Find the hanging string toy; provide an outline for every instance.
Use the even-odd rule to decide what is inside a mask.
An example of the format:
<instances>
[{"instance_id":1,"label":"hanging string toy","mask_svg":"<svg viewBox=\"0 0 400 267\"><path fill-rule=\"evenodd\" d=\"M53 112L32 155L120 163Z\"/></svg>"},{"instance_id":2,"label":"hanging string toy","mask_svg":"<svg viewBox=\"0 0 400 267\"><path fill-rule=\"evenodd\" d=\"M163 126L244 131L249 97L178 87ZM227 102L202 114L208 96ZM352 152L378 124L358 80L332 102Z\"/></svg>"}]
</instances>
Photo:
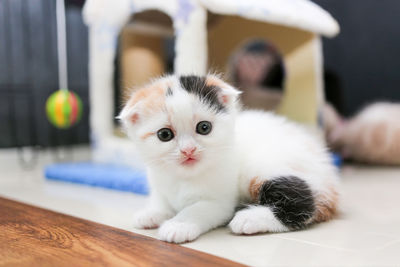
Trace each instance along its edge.
<instances>
[{"instance_id":1,"label":"hanging string toy","mask_svg":"<svg viewBox=\"0 0 400 267\"><path fill-rule=\"evenodd\" d=\"M82 102L77 94L68 90L67 61L66 33L65 12L65 7L64 0L57 0L56 5L57 31L57 41L58 61L59 83L59 90L50 95L46 102L46 113L49 121L56 127L62 129L66 129L79 122L82 114Z\"/></svg>"}]
</instances>

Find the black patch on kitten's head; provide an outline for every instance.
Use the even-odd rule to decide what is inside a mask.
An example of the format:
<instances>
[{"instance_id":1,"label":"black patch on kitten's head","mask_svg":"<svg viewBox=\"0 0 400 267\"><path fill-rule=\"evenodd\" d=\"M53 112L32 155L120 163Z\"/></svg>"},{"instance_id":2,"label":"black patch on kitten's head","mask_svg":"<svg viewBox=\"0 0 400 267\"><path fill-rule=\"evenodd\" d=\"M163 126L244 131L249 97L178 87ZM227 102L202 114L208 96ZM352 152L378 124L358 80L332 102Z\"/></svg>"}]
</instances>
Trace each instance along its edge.
<instances>
[{"instance_id":1,"label":"black patch on kitten's head","mask_svg":"<svg viewBox=\"0 0 400 267\"><path fill-rule=\"evenodd\" d=\"M226 108L220 102L218 96L218 91L221 90L219 87L211 85L207 85L205 77L190 75L192 76L181 76L180 81L182 88L188 92L195 95L199 97L201 101L203 101L209 105L212 108L216 110L216 112L225 112Z\"/></svg>"},{"instance_id":2,"label":"black patch on kitten's head","mask_svg":"<svg viewBox=\"0 0 400 267\"><path fill-rule=\"evenodd\" d=\"M309 187L306 182L301 179L294 176L289 176L287 177L281 177L264 182L261 188L258 199L259 204L267 206L271 208L275 216L286 226L290 229L300 229L305 227L307 223L312 217L315 211L315 207L314 200L311 189Z\"/></svg>"}]
</instances>

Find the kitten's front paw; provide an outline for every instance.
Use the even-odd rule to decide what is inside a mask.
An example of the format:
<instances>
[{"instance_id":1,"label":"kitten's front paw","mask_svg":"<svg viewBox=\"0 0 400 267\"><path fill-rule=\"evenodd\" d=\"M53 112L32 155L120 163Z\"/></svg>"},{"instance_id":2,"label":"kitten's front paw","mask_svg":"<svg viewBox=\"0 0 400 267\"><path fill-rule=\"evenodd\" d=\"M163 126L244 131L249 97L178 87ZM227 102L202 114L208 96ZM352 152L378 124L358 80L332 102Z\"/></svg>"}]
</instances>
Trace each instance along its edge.
<instances>
[{"instance_id":1,"label":"kitten's front paw","mask_svg":"<svg viewBox=\"0 0 400 267\"><path fill-rule=\"evenodd\" d=\"M148 210L142 210L134 214L133 221L133 226L138 229L149 229L158 228L163 222L171 217L171 215L170 214L156 211Z\"/></svg>"},{"instance_id":2,"label":"kitten's front paw","mask_svg":"<svg viewBox=\"0 0 400 267\"><path fill-rule=\"evenodd\" d=\"M192 223L178 222L170 220L163 223L160 228L158 234L160 239L164 241L176 243L182 243L191 241L197 238L201 234L201 230L197 225Z\"/></svg>"}]
</instances>

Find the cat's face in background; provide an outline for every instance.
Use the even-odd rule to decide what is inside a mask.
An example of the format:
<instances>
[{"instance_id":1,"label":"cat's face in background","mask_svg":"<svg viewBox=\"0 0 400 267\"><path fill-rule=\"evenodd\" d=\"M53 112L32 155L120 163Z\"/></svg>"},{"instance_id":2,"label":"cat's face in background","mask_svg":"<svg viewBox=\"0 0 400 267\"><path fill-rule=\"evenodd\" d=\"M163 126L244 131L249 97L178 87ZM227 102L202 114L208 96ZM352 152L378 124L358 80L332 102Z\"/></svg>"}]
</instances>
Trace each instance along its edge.
<instances>
[{"instance_id":1,"label":"cat's face in background","mask_svg":"<svg viewBox=\"0 0 400 267\"><path fill-rule=\"evenodd\" d=\"M133 93L119 116L129 137L134 141L145 161L150 165L186 174L195 173L209 167L223 159L232 147L232 143L234 136L234 124L237 111L237 101L238 91L214 76L201 77L195 76L167 76Z\"/></svg>"}]
</instances>

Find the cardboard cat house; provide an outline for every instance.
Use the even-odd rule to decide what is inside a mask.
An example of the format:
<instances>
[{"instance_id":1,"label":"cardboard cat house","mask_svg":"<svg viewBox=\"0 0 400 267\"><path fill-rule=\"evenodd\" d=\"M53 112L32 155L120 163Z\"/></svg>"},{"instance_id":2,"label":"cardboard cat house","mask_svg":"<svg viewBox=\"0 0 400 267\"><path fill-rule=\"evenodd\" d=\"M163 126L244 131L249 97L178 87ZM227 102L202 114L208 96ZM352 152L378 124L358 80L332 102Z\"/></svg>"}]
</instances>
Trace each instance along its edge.
<instances>
[{"instance_id":1,"label":"cardboard cat house","mask_svg":"<svg viewBox=\"0 0 400 267\"><path fill-rule=\"evenodd\" d=\"M165 38L175 37L174 72L178 74L192 74L205 75L210 69L223 73L232 54L243 42L252 38L264 38L273 44L282 55L285 68L284 98L277 111L292 119L315 127L319 119L319 110L324 98L323 87L323 70L321 36L332 37L339 33L339 25L332 16L316 4L308 0L147 0L87 0L84 9L84 17L89 29L89 48L90 98L91 112L90 116L91 136L96 158L103 161L118 160L129 158L128 154L132 151L127 140L116 136L114 120L114 60L118 49L117 44L120 39L122 87L138 86L153 77L161 74L166 70L163 47Z\"/></svg>"}]
</instances>

